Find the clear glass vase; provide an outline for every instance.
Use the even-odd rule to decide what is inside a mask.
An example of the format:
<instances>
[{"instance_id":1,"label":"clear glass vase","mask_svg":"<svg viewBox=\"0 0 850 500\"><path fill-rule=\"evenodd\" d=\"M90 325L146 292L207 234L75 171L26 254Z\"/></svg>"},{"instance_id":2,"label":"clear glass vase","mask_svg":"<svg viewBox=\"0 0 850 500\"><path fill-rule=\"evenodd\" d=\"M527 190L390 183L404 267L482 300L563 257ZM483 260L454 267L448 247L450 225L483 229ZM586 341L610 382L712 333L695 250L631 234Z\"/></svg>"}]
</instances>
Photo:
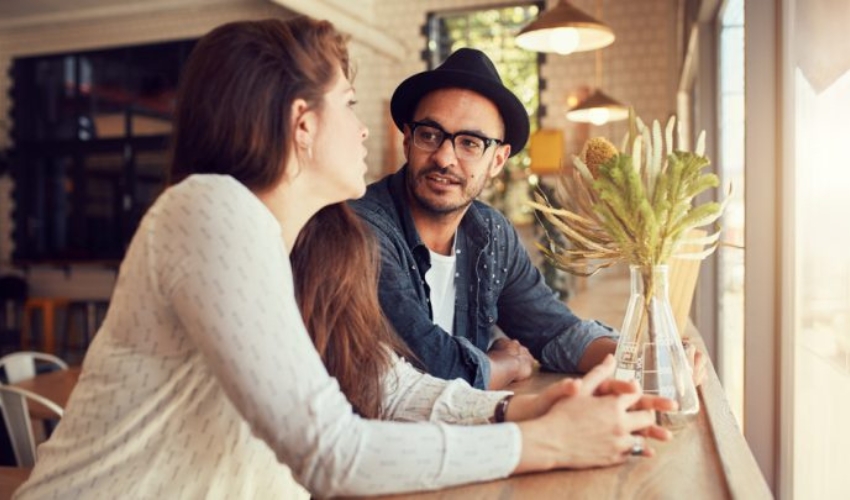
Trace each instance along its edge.
<instances>
[{"instance_id":1,"label":"clear glass vase","mask_svg":"<svg viewBox=\"0 0 850 500\"><path fill-rule=\"evenodd\" d=\"M658 413L658 423L669 428L681 427L694 419L699 411L699 400L693 381L692 370L685 353L668 298L668 270L666 264L652 267L630 266L630 298L616 352L617 368L614 377L621 380L637 379L645 393L659 395L678 402L678 411Z\"/></svg>"}]
</instances>

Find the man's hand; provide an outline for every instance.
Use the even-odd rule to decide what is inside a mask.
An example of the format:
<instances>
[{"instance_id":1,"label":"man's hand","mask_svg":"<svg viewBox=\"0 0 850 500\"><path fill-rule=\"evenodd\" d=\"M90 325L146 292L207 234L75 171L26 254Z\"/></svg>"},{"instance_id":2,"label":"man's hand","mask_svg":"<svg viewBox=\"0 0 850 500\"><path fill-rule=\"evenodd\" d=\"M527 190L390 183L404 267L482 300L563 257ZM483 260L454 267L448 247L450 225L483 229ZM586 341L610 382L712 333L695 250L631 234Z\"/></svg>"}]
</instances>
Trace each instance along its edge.
<instances>
[{"instance_id":1,"label":"man's hand","mask_svg":"<svg viewBox=\"0 0 850 500\"><path fill-rule=\"evenodd\" d=\"M505 338L499 338L493 344L487 354L490 361L490 378L487 389L495 390L502 389L512 382L530 377L533 371L534 360L529 351L516 340Z\"/></svg>"},{"instance_id":2,"label":"man's hand","mask_svg":"<svg viewBox=\"0 0 850 500\"><path fill-rule=\"evenodd\" d=\"M707 363L706 362L705 354L692 343L688 340L683 340L683 346L688 360L692 369L693 375L693 384L698 387L703 381L705 377Z\"/></svg>"}]
</instances>

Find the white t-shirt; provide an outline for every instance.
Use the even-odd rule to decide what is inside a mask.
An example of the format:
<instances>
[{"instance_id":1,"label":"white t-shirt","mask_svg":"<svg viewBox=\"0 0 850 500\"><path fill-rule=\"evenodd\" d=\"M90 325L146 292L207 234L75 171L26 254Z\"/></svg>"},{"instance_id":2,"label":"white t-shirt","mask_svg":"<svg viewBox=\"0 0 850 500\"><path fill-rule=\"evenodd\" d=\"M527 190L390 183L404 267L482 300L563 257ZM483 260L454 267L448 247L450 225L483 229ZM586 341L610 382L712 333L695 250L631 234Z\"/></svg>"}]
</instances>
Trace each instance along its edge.
<instances>
[{"instance_id":1,"label":"white t-shirt","mask_svg":"<svg viewBox=\"0 0 850 500\"><path fill-rule=\"evenodd\" d=\"M279 223L253 193L229 176L195 175L166 191L144 217L124 259L107 316L86 357L80 379L69 400L64 416L49 441L39 447L39 459L29 479L16 493L17 498L308 498L305 488L320 497L413 491L506 477L518 463L522 440L515 424L468 426L364 420L356 415L334 379L329 376L305 329L296 302L291 270ZM387 390L384 405L388 418L405 421L424 420L469 424L485 422L504 393L475 391L465 383L447 382L423 374L398 358L383 384Z\"/></svg>"},{"instance_id":2,"label":"white t-shirt","mask_svg":"<svg viewBox=\"0 0 850 500\"><path fill-rule=\"evenodd\" d=\"M449 257L429 250L431 266L425 275L425 279L430 289L430 300L433 316L433 322L447 332L453 335L453 325L455 309L456 288L455 284L456 268L456 254L453 247Z\"/></svg>"}]
</instances>

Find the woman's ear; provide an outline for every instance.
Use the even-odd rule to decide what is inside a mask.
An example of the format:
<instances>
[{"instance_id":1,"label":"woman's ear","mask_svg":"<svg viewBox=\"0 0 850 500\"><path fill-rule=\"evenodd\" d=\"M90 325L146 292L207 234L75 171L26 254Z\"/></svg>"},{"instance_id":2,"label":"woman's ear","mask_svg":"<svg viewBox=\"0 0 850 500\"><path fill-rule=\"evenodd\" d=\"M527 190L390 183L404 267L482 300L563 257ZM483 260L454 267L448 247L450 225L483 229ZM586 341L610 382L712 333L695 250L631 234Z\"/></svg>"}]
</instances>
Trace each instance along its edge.
<instances>
[{"instance_id":1,"label":"woman's ear","mask_svg":"<svg viewBox=\"0 0 850 500\"><path fill-rule=\"evenodd\" d=\"M293 132L293 137L296 147L301 150L305 150L312 147L313 139L318 125L316 112L312 109L304 99L295 99L291 106L291 120L290 127Z\"/></svg>"}]
</instances>

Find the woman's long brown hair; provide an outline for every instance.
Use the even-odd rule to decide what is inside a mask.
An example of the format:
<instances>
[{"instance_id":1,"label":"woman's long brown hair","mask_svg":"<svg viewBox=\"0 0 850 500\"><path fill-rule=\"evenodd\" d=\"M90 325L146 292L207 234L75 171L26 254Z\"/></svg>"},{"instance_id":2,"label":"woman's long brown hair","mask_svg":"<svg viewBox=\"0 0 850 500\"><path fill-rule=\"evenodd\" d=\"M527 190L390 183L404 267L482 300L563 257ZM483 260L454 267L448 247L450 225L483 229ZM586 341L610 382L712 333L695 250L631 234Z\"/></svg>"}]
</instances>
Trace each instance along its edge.
<instances>
[{"instance_id":1,"label":"woman's long brown hair","mask_svg":"<svg viewBox=\"0 0 850 500\"><path fill-rule=\"evenodd\" d=\"M344 37L328 22L299 17L284 21L276 19L230 23L213 30L198 42L185 68L178 95L172 151L170 182L175 183L194 173L228 174L255 192L263 192L280 182L288 156L292 153L291 106L295 99L303 99L312 107L321 111L324 95L334 82L338 66L350 78L349 58ZM334 376L357 412L368 419L381 417L382 379L389 369L391 360L388 348L405 353L381 312L377 297L378 252L368 230L343 202L323 208L306 224L290 254L297 296L304 322L330 374Z\"/></svg>"},{"instance_id":2,"label":"woman's long brown hair","mask_svg":"<svg viewBox=\"0 0 850 500\"><path fill-rule=\"evenodd\" d=\"M343 203L329 206L317 213L300 232L290 256L295 277L296 293L303 318L318 351L329 372L336 377L344 393L360 415L370 418L380 418L382 397L381 380L388 369L391 361L388 348L410 357L405 346L400 341L384 316L377 295L379 256L376 245L369 230L347 205Z\"/></svg>"}]
</instances>

